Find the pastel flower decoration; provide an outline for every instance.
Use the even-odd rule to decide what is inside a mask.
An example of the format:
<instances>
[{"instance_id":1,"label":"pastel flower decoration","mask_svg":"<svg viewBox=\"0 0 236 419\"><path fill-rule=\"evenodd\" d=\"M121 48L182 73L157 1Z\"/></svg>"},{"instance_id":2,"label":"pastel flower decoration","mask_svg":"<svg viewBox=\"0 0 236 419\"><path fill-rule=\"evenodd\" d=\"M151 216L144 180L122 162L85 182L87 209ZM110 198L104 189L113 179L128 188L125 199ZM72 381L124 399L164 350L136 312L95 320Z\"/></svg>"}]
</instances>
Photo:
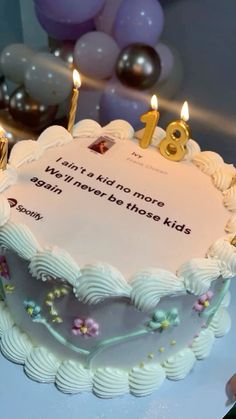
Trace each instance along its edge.
<instances>
[{"instance_id":1,"label":"pastel flower decoration","mask_svg":"<svg viewBox=\"0 0 236 419\"><path fill-rule=\"evenodd\" d=\"M199 298L195 303L193 307L194 310L200 313L201 312L202 312L207 308L208 308L212 299L214 295L215 294L211 291L209 291L207 292L199 297Z\"/></svg>"},{"instance_id":2,"label":"pastel flower decoration","mask_svg":"<svg viewBox=\"0 0 236 419\"><path fill-rule=\"evenodd\" d=\"M0 277L4 278L5 280L9 280L10 278L9 270L7 262L5 256L0 256Z\"/></svg>"},{"instance_id":3,"label":"pastel flower decoration","mask_svg":"<svg viewBox=\"0 0 236 419\"><path fill-rule=\"evenodd\" d=\"M26 311L33 320L41 318L41 307L38 305L33 301L26 300L25 302L24 300L24 306Z\"/></svg>"},{"instance_id":4,"label":"pastel flower decoration","mask_svg":"<svg viewBox=\"0 0 236 419\"><path fill-rule=\"evenodd\" d=\"M98 335L99 333L99 324L96 322L91 318L81 319L83 318L75 318L73 322L72 332L75 336L94 337Z\"/></svg>"},{"instance_id":5,"label":"pastel flower decoration","mask_svg":"<svg viewBox=\"0 0 236 419\"><path fill-rule=\"evenodd\" d=\"M174 308L167 312L160 310L155 311L153 315L152 320L149 322L148 327L152 329L153 331L158 330L162 332L162 331L174 326L178 326L180 322L180 321L177 308Z\"/></svg>"}]
</instances>

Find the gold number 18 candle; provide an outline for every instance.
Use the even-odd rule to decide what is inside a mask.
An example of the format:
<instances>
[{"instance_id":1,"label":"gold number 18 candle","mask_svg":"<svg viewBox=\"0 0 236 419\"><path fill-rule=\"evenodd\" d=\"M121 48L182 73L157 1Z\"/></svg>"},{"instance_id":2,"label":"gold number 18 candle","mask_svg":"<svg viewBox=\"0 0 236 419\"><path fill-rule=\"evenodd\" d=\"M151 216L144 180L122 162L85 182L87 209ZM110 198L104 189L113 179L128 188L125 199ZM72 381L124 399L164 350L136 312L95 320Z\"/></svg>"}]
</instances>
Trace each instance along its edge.
<instances>
[{"instance_id":1,"label":"gold number 18 candle","mask_svg":"<svg viewBox=\"0 0 236 419\"><path fill-rule=\"evenodd\" d=\"M161 154L166 158L173 161L179 161L183 159L187 151L186 146L187 142L190 137L190 131L187 122L189 118L189 114L188 103L184 102L181 113L181 120L171 122L168 126L166 130L166 136L159 145L159 149Z\"/></svg>"},{"instance_id":2,"label":"gold number 18 candle","mask_svg":"<svg viewBox=\"0 0 236 419\"><path fill-rule=\"evenodd\" d=\"M160 115L157 109L158 109L158 100L156 95L153 95L151 99L151 104L152 110L151 110L144 114L140 117L141 122L145 123L146 125L145 129L144 130L144 134L142 138L139 142L139 146L142 148L148 148L152 141L152 136L153 138L154 131L159 120Z\"/></svg>"}]
</instances>

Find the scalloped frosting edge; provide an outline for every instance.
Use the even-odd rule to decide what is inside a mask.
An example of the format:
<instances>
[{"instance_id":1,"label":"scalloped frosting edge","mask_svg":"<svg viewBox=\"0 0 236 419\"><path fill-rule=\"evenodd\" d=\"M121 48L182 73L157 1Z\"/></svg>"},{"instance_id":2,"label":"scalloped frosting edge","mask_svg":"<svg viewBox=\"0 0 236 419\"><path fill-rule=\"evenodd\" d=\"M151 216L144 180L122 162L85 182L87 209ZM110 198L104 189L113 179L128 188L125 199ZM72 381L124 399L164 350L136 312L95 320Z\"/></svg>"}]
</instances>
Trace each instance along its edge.
<instances>
[{"instance_id":1,"label":"scalloped frosting edge","mask_svg":"<svg viewBox=\"0 0 236 419\"><path fill-rule=\"evenodd\" d=\"M130 392L132 395L140 397L148 395L159 388L166 378L173 380L179 380L185 378L194 366L196 360L204 359L209 356L211 350L216 337L222 336L228 332L230 327L230 317L226 309L222 305L214 316L208 328L203 329L198 336L195 337L190 347L185 347L172 356L167 359L161 364L148 363L141 366L132 367L129 371L113 367L99 368L92 371L75 361L68 359L61 361L52 353L44 347L37 347L33 345L29 336L16 325L15 325L8 308L5 303L0 302L0 348L3 355L12 362L24 365L24 370L27 376L35 381L46 383L55 383L58 389L63 392L69 394L74 394L86 391L92 391L97 396L101 398L113 398Z\"/></svg>"},{"instance_id":2,"label":"scalloped frosting edge","mask_svg":"<svg viewBox=\"0 0 236 419\"><path fill-rule=\"evenodd\" d=\"M141 310L149 310L156 306L161 298L166 296L184 294L188 292L198 296L204 293L209 289L211 282L221 276L226 279L236 276L236 254L233 250L233 245L223 252L215 251L218 241L227 241L229 245L236 230L235 214L236 210L236 187L234 183L236 169L231 165L225 164L221 156L213 152L201 152L194 146L194 151L189 158L198 168L206 174L212 176L213 182L223 193L223 203L229 211L234 213L225 228L227 236L219 240L211 246L206 258L190 260L179 268L176 275L164 270L155 268L148 268L137 273L131 278L131 282L127 281L116 269L109 265L101 263L94 265L89 265L81 269L66 251L54 247L42 249L28 228L21 224L16 224L9 222L9 205L4 197L0 196L0 226L0 242L2 246L14 251L21 257L29 261L29 269L31 274L38 279L45 280L59 278L66 281L73 287L76 297L83 302L94 304L110 297L129 297L133 303ZM17 168L28 162L38 160L49 147L57 147L75 140L63 127L53 126L45 130L36 141L26 141L16 144L13 148L11 153L8 168L4 171L0 171L0 192L17 181ZM114 121L102 130L115 133L118 129L117 139L124 140L125 134L128 139L133 133L132 127L125 121ZM78 124L75 134L88 136L94 128L94 121L85 120ZM223 188L225 184L229 189Z\"/></svg>"}]
</instances>

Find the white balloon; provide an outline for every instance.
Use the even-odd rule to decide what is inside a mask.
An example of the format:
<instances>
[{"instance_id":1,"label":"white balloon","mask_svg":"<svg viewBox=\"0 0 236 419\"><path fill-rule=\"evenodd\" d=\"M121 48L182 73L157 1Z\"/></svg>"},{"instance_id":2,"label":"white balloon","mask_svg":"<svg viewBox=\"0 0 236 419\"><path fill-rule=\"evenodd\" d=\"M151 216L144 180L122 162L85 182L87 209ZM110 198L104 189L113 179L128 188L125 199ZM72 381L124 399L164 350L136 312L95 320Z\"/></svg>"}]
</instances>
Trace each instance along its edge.
<instances>
[{"instance_id":1,"label":"white balloon","mask_svg":"<svg viewBox=\"0 0 236 419\"><path fill-rule=\"evenodd\" d=\"M74 60L76 65L81 72L88 77L96 79L105 79L111 76L113 73L115 65L119 52L119 48L116 42L108 35L102 32L94 31L96 32L90 32L82 36L77 42L74 49Z\"/></svg>"},{"instance_id":2,"label":"white balloon","mask_svg":"<svg viewBox=\"0 0 236 419\"><path fill-rule=\"evenodd\" d=\"M27 46L23 44L11 44L4 48L4 50L2 51L0 59L2 71L6 78L18 84L22 84L24 81L24 77L25 71L31 59L35 53L32 49Z\"/></svg>"}]
</instances>

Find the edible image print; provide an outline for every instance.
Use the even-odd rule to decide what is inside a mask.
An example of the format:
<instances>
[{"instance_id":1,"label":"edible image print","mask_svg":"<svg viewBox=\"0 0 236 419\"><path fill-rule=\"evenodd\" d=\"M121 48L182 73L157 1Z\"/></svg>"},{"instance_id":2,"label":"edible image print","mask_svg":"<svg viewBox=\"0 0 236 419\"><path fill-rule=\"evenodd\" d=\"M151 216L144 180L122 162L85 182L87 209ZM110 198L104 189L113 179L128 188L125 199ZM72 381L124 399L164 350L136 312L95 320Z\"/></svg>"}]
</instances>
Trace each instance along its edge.
<instances>
[{"instance_id":1,"label":"edible image print","mask_svg":"<svg viewBox=\"0 0 236 419\"><path fill-rule=\"evenodd\" d=\"M114 140L104 136L101 136L94 142L88 146L88 148L100 154L104 154L115 144Z\"/></svg>"}]
</instances>

